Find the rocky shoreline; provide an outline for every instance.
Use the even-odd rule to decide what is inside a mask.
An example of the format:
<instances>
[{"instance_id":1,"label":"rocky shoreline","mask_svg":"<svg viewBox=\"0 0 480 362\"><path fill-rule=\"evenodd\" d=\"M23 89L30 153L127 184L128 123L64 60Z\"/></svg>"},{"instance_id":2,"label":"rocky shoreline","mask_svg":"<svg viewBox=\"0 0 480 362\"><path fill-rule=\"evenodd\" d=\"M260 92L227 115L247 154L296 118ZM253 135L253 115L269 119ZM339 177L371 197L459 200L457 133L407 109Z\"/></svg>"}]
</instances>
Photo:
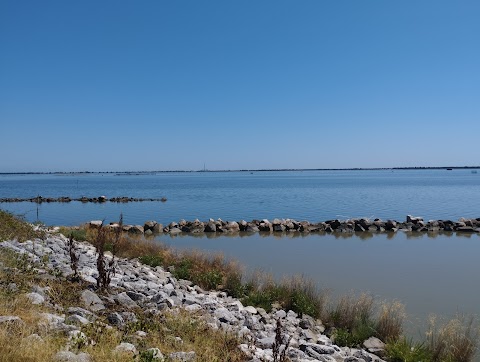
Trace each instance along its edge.
<instances>
[{"instance_id":1,"label":"rocky shoreline","mask_svg":"<svg viewBox=\"0 0 480 362\"><path fill-rule=\"evenodd\" d=\"M155 221L148 221L141 225L122 225L123 232L148 235L167 234L173 235L184 234L226 234L245 233L249 234L260 233L266 235L270 234L295 233L305 234L312 233L343 233L347 234L360 233L394 233L399 231L406 232L431 233L447 232L468 233L480 234L480 218L472 219L461 218L457 221L447 220L436 220L424 221L422 217L407 216L405 221L388 220L384 221L379 219L370 220L365 218L342 220L337 219L314 223L307 221L297 221L292 219L254 220L248 222L244 220L238 221L210 220L203 222L199 220L190 221L182 220L164 225ZM89 227L99 227L103 221L95 220L88 223ZM110 223L107 227L115 229L120 226L115 223Z\"/></svg>"},{"instance_id":2,"label":"rocky shoreline","mask_svg":"<svg viewBox=\"0 0 480 362\"><path fill-rule=\"evenodd\" d=\"M64 333L76 340L87 337L81 332L81 327L92 323L101 317L105 317L111 326L120 327L129 321L135 321L138 310L155 315L167 310L175 311L180 309L202 316L210 328L228 331L237 335L243 342L238 345L245 355L247 360L253 362L274 361L275 348L285 349L287 344L286 356L292 361L304 362L309 361L336 362L383 362L384 344L379 340L372 337L363 343L363 349L336 346L326 334L321 321L306 315L300 316L293 312L275 308L269 313L262 309L244 305L237 299L230 297L224 292L206 291L186 280L178 280L169 272L158 266L154 268L142 264L137 260L115 259L115 274L112 278L108 293L99 293L95 287L98 275L96 264L96 248L85 242L75 242L75 252L78 256L77 269L79 277L89 286L83 290L78 306L66 309L52 303L44 289L35 285L27 296L31 303L51 305L55 313L44 313L44 322L50 331L57 333ZM57 227L53 232L49 231L44 239L29 240L25 242L9 241L0 242L0 248L8 249L22 255L30 261L38 275L52 277L52 270L59 278L73 275L68 240L63 234L56 233ZM91 357L86 353L75 353L67 346L55 356L55 361L92 361ZM180 351L164 356L171 361L196 361L195 351ZM116 349L120 353L127 353L133 356L138 355L137 345L122 342ZM280 346L276 345L276 323L281 323L284 335L290 342ZM0 323L23 323L16 315L0 316ZM162 352L155 346L147 346L156 360L164 360ZM112 256L106 255L107 259L112 260ZM139 340L143 337L137 332ZM41 337L32 335L36 340ZM109 306L115 306L114 312ZM8 288L16 288L10 284Z\"/></svg>"}]
</instances>

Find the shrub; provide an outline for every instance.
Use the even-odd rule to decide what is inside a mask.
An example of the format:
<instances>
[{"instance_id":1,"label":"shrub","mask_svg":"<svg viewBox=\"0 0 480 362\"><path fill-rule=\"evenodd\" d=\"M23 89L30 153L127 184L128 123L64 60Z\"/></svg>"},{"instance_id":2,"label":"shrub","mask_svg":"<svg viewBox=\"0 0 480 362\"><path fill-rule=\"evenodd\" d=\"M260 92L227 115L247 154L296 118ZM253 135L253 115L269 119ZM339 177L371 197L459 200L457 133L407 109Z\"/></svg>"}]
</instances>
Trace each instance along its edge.
<instances>
[{"instance_id":1,"label":"shrub","mask_svg":"<svg viewBox=\"0 0 480 362\"><path fill-rule=\"evenodd\" d=\"M235 270L230 272L226 275L225 282L223 289L226 292L231 296L235 298L244 298L248 290L248 286L242 282L242 274L239 270Z\"/></svg>"},{"instance_id":2,"label":"shrub","mask_svg":"<svg viewBox=\"0 0 480 362\"><path fill-rule=\"evenodd\" d=\"M209 289L215 289L222 283L223 277L222 273L218 270L209 270L198 275L199 284L203 286L204 288Z\"/></svg>"},{"instance_id":3,"label":"shrub","mask_svg":"<svg viewBox=\"0 0 480 362\"><path fill-rule=\"evenodd\" d=\"M396 340L392 340L386 344L385 350L389 361L394 362L427 362L432 360L430 352L424 343L415 343L411 340L407 340L406 338L401 338Z\"/></svg>"},{"instance_id":4,"label":"shrub","mask_svg":"<svg viewBox=\"0 0 480 362\"><path fill-rule=\"evenodd\" d=\"M173 272L173 276L178 279L192 280L192 273L191 275L192 269L192 261L188 259L185 259L181 260L176 264Z\"/></svg>"},{"instance_id":5,"label":"shrub","mask_svg":"<svg viewBox=\"0 0 480 362\"><path fill-rule=\"evenodd\" d=\"M287 300L282 303L287 310L290 309L301 315L306 314L316 318L322 314L326 300L325 295L318 291L313 282L303 277L299 276L284 280L283 283L287 290Z\"/></svg>"},{"instance_id":6,"label":"shrub","mask_svg":"<svg viewBox=\"0 0 480 362\"><path fill-rule=\"evenodd\" d=\"M163 265L163 258L159 255L144 255L139 257L139 261L144 264L148 265L152 267L155 267Z\"/></svg>"},{"instance_id":7,"label":"shrub","mask_svg":"<svg viewBox=\"0 0 480 362\"><path fill-rule=\"evenodd\" d=\"M245 297L241 300L243 305L251 305L256 307L260 307L264 309L269 313L272 309L272 303L275 301L271 294L267 291L252 291Z\"/></svg>"},{"instance_id":8,"label":"shrub","mask_svg":"<svg viewBox=\"0 0 480 362\"><path fill-rule=\"evenodd\" d=\"M88 237L86 229L71 229L68 233L69 237L72 237L74 240L79 241L87 241L88 239ZM63 234L66 235L68 234Z\"/></svg>"},{"instance_id":9,"label":"shrub","mask_svg":"<svg viewBox=\"0 0 480 362\"><path fill-rule=\"evenodd\" d=\"M351 329L341 328L337 329L334 335L334 339L337 344L341 346L350 347L357 347L361 346L363 342L375 334L374 323L371 321L363 321L359 320Z\"/></svg>"}]
</instances>

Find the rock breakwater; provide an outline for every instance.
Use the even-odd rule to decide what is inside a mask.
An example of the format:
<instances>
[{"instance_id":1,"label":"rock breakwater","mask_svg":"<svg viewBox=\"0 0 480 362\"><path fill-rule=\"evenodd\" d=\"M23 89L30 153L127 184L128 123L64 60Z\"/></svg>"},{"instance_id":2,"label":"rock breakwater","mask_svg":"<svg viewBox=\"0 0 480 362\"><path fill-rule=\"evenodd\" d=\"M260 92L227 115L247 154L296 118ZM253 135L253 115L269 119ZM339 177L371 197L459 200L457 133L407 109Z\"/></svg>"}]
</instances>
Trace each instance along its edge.
<instances>
[{"instance_id":1,"label":"rock breakwater","mask_svg":"<svg viewBox=\"0 0 480 362\"><path fill-rule=\"evenodd\" d=\"M87 197L83 196L79 198L72 198L67 196L55 197L48 197L39 196L31 198L0 198L0 203L9 203L28 202L39 203L37 204L46 203L52 203L56 202L63 203L77 202L88 203L102 203L109 202L120 203L137 202L158 201L165 202L168 200L164 197L160 198L136 198L123 196L119 197L114 197L108 198L105 196L91 197Z\"/></svg>"},{"instance_id":2,"label":"rock breakwater","mask_svg":"<svg viewBox=\"0 0 480 362\"><path fill-rule=\"evenodd\" d=\"M293 233L367 233L394 233L399 231L408 232L430 233L447 232L470 233L480 233L480 218L462 218L457 221L445 220L436 220L424 221L422 217L407 216L405 221L370 219L365 218L342 220L334 219L321 222L297 221L292 219L254 220L248 222L244 220L238 221L229 221L209 219L203 222L197 219L193 221L182 220L164 225L155 221L148 221L141 225L122 225L123 231L129 233L150 235L163 233L173 235L184 233L189 234L215 234L256 233L270 234ZM103 222L98 220L89 222L89 227L99 227ZM114 229L120 226L115 222L107 226Z\"/></svg>"}]
</instances>

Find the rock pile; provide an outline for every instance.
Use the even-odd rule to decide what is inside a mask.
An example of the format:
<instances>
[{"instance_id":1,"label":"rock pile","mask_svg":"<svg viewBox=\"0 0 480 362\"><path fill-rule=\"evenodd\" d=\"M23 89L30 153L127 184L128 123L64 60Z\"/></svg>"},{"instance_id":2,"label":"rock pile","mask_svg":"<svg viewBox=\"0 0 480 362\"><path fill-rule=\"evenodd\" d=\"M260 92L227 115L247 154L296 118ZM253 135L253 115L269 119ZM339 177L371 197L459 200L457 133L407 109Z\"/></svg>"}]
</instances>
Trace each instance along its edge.
<instances>
[{"instance_id":1,"label":"rock pile","mask_svg":"<svg viewBox=\"0 0 480 362\"><path fill-rule=\"evenodd\" d=\"M40 204L45 202L46 203L60 202L61 203L68 203L74 201L85 203L102 203L109 202L122 203L135 202L158 201L164 202L168 200L164 197L160 198L136 198L123 196L119 197L115 197L107 198L106 196L92 197L87 197L83 196L79 198L72 198L67 196L55 197L46 197L38 196L31 198L0 198L0 203L32 202Z\"/></svg>"},{"instance_id":2,"label":"rock pile","mask_svg":"<svg viewBox=\"0 0 480 362\"><path fill-rule=\"evenodd\" d=\"M324 333L325 329L321 322L307 315L300 316L293 312L274 308L271 314L262 309L243 305L240 301L229 296L225 292L205 291L186 280L178 280L161 267L152 268L134 260L118 259L116 267L116 274L112 277L110 295L106 296L97 293L94 287L97 275L95 248L89 244L78 242L75 247L79 257L78 272L81 278L91 285L81 293L81 301L78 306L60 310L57 314L44 313L43 318L46 328L66 333L73 339L84 338L79 326L92 323L101 315L108 314L107 319L111 326L120 327L129 321L135 320L137 307L154 315L166 309L174 310L181 308L192 313L201 314L211 328L224 330L238 335L244 342L237 347L242 350L249 361L273 361L273 348L275 341L277 323L281 323L285 335L291 338L286 355L293 361L304 362L311 361L334 362L382 362L383 345L382 341L369 339L365 343L365 349L356 349L336 346ZM14 241L1 242L0 247L9 249L24 255L33 262L47 261L43 268L37 268L38 274L46 274L50 269L65 276L73 273L70 265L68 241L63 235L49 233L45 240L38 240L21 243ZM76 354L67 347L56 355L56 361L91 361L91 356L85 353ZM38 286L27 296L33 304L50 303L47 293ZM170 361L193 361L196 357L193 351L180 351L167 355ZM122 343L115 348L118 353L138 354L137 346L127 343ZM0 316L0 323L24 323L16 316ZM158 360L163 360L163 353L152 345L151 352ZM222 228L240 229L239 223L222 224ZM112 304L116 305L114 313L108 306ZM41 338L36 334L27 338Z\"/></svg>"},{"instance_id":3,"label":"rock pile","mask_svg":"<svg viewBox=\"0 0 480 362\"><path fill-rule=\"evenodd\" d=\"M248 233L256 233L260 232L266 234L291 233L354 233L358 232L381 233L394 233L398 231L411 232L425 232L432 233L445 232L480 233L480 218L472 219L462 218L458 221L444 220L436 220L424 221L423 218L407 215L406 221L402 222L393 220L384 221L379 219L370 220L365 218L344 220L334 219L316 223L305 221L297 221L292 219L254 220L248 222L244 220L238 221L225 221L220 219L216 220L210 219L204 222L197 219L193 221L180 220L179 222L172 222L165 226L155 221L148 221L143 225L123 225L123 231L135 234L149 234L167 233L173 235L181 233L199 234L203 233L232 234L241 232ZM98 227L102 221L92 221L88 224L92 227ZM119 225L111 223L110 227L114 228Z\"/></svg>"}]
</instances>

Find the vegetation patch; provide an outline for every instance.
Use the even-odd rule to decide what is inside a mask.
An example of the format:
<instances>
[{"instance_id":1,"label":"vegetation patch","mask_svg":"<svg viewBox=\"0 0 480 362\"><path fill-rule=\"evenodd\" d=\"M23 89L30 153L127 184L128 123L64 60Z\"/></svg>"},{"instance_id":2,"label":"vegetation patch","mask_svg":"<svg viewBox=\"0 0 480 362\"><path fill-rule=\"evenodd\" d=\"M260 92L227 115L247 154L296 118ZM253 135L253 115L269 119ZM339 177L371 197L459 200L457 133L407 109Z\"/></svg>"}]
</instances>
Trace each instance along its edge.
<instances>
[{"instance_id":1,"label":"vegetation patch","mask_svg":"<svg viewBox=\"0 0 480 362\"><path fill-rule=\"evenodd\" d=\"M87 229L83 228L73 227L60 227L59 232L67 237L72 237L74 240L79 241L91 241L87 232Z\"/></svg>"},{"instance_id":2,"label":"vegetation patch","mask_svg":"<svg viewBox=\"0 0 480 362\"><path fill-rule=\"evenodd\" d=\"M426 348L425 343L416 343L411 340L408 340L404 337L395 340L391 340L386 346L386 353L390 362L424 362L433 361L431 354L427 347Z\"/></svg>"},{"instance_id":3,"label":"vegetation patch","mask_svg":"<svg viewBox=\"0 0 480 362\"><path fill-rule=\"evenodd\" d=\"M285 279L279 283L275 282L270 276L257 273L251 279L243 288L245 295L241 301L245 304L261 307L268 312L272 310L272 304L277 303L285 310L291 310L301 315L306 314L316 318L321 317L326 299L324 294L317 290L313 282L301 276L294 277Z\"/></svg>"},{"instance_id":4,"label":"vegetation patch","mask_svg":"<svg viewBox=\"0 0 480 362\"><path fill-rule=\"evenodd\" d=\"M164 265L164 262L162 257L158 255L144 255L139 257L139 261L144 264L153 267L161 266Z\"/></svg>"},{"instance_id":5,"label":"vegetation patch","mask_svg":"<svg viewBox=\"0 0 480 362\"><path fill-rule=\"evenodd\" d=\"M34 230L33 226L25 221L21 217L13 215L13 214L3 210L0 210L0 241L11 240L17 240L21 242L27 240L35 239L44 237L44 232L38 230Z\"/></svg>"}]
</instances>

